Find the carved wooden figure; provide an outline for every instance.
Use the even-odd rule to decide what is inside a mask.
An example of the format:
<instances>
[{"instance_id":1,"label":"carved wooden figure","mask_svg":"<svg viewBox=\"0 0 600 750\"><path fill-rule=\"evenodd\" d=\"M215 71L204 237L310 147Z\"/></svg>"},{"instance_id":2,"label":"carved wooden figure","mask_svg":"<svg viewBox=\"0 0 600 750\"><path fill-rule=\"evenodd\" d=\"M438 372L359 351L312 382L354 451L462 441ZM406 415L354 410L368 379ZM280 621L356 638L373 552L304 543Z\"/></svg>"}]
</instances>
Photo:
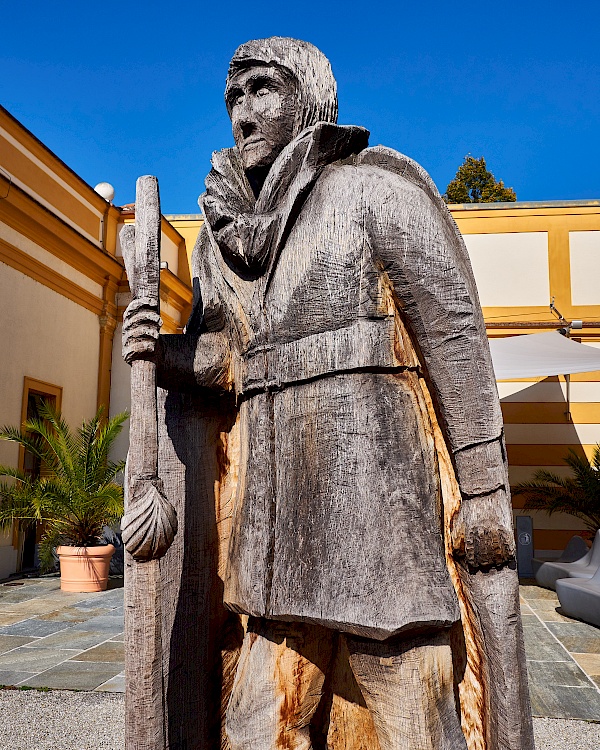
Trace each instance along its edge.
<instances>
[{"instance_id":1,"label":"carved wooden figure","mask_svg":"<svg viewBox=\"0 0 600 750\"><path fill-rule=\"evenodd\" d=\"M124 319L124 356L135 367L153 365L159 387L153 420L132 409L133 440L158 445L157 471L130 472L130 500L123 526L127 549L127 750L218 748L234 750L531 750L533 741L519 610L511 511L501 415L480 306L464 242L429 176L414 161L386 147L369 148L366 129L337 125L336 85L327 59L309 43L276 37L242 44L231 61L225 94L236 146L214 154L201 205L206 221L194 251L195 305L184 335L158 336L157 295L136 293ZM153 385L134 369L132 395L141 402ZM136 628L158 601L161 623ZM144 203L137 207L137 233L143 232ZM136 250L135 274L144 264ZM164 556L176 524L180 528Z\"/></svg>"}]
</instances>

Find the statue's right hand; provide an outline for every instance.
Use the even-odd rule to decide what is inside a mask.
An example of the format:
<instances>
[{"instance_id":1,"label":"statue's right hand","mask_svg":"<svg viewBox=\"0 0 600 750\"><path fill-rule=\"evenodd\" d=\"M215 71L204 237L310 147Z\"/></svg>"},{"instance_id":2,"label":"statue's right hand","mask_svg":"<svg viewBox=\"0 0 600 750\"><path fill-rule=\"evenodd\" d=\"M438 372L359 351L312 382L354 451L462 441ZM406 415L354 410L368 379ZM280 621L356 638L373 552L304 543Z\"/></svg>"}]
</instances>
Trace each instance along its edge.
<instances>
[{"instance_id":1,"label":"statue's right hand","mask_svg":"<svg viewBox=\"0 0 600 750\"><path fill-rule=\"evenodd\" d=\"M156 347L162 322L156 308L156 301L143 297L133 299L124 312L123 323L122 353L125 361L129 364L137 359L156 361Z\"/></svg>"}]
</instances>

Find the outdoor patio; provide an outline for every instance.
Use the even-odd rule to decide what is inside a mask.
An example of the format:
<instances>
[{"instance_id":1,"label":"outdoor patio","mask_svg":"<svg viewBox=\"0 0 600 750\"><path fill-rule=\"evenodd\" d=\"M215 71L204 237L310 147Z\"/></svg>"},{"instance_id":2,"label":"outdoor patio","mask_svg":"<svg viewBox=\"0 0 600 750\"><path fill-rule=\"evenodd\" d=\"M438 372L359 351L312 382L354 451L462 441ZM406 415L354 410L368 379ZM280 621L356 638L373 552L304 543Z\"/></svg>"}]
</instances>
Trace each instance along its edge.
<instances>
[{"instance_id":1,"label":"outdoor patio","mask_svg":"<svg viewBox=\"0 0 600 750\"><path fill-rule=\"evenodd\" d=\"M104 592L84 594L61 592L60 580L57 576L16 580L0 585L0 685L73 690L124 692L123 609L123 579L110 579L110 589Z\"/></svg>"},{"instance_id":2,"label":"outdoor patio","mask_svg":"<svg viewBox=\"0 0 600 750\"><path fill-rule=\"evenodd\" d=\"M10 581L0 585L0 685L9 686L120 693L124 691L123 596L122 579L111 579L109 591L93 594L75 594L60 591L58 576ZM556 593L538 587L533 580L521 586L523 620L533 714L537 717L580 720L600 722L600 629L561 615Z\"/></svg>"}]
</instances>

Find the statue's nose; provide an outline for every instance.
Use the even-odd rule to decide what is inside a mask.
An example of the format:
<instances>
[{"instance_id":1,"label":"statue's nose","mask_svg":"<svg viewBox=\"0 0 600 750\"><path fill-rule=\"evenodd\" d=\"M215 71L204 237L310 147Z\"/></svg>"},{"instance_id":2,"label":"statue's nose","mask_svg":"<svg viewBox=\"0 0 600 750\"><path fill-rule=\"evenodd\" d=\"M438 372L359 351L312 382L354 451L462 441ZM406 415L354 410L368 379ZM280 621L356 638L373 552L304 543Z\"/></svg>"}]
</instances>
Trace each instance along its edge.
<instances>
[{"instance_id":1,"label":"statue's nose","mask_svg":"<svg viewBox=\"0 0 600 750\"><path fill-rule=\"evenodd\" d=\"M233 117L234 123L238 125L242 130L249 125L256 123L256 114L253 107L251 97L245 96L241 102L234 108Z\"/></svg>"}]
</instances>

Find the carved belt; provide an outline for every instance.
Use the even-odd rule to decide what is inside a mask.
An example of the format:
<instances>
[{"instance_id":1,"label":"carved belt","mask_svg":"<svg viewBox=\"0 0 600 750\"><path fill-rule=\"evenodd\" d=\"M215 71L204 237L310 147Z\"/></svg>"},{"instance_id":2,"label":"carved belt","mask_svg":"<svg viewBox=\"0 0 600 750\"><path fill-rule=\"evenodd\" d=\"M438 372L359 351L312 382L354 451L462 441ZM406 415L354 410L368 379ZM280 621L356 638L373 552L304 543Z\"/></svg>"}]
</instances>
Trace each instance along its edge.
<instances>
[{"instance_id":1,"label":"carved belt","mask_svg":"<svg viewBox=\"0 0 600 750\"><path fill-rule=\"evenodd\" d=\"M368 370L394 371L408 368L408 362L400 362L394 351L395 321L392 316L381 319L360 319L348 327L323 332L285 343L260 345L249 350L242 356L242 371L240 395L244 395L280 389L292 384L342 372Z\"/></svg>"}]
</instances>

